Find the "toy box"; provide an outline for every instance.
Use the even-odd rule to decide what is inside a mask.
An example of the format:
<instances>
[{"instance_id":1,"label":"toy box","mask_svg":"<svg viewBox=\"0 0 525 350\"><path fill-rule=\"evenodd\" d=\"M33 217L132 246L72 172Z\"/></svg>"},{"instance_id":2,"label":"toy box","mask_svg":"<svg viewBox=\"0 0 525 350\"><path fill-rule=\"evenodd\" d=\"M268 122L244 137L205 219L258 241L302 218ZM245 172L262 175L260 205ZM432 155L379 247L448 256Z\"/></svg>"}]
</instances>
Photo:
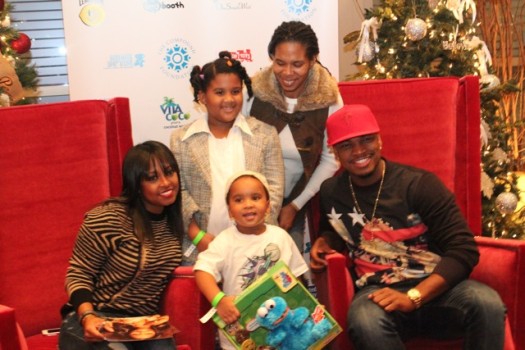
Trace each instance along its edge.
<instances>
[{"instance_id":1,"label":"toy box","mask_svg":"<svg viewBox=\"0 0 525 350\"><path fill-rule=\"evenodd\" d=\"M234 324L226 325L216 313L212 318L220 329L237 349L247 350L264 349L299 350L315 350L320 349L327 344L342 331L341 327L295 276L283 262L279 261L255 282L247 288L236 298L235 303L241 314L240 319Z\"/></svg>"}]
</instances>

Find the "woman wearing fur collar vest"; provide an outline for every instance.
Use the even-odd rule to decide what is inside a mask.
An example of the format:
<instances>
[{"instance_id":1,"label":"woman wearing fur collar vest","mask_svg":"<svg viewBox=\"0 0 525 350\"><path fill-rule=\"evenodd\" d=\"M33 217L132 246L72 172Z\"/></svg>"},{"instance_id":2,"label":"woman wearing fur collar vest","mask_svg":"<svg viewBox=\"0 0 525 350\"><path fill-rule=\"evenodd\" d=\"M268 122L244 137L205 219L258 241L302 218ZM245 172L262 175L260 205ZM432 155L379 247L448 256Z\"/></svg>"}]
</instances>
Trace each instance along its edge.
<instances>
[{"instance_id":1,"label":"woman wearing fur collar vest","mask_svg":"<svg viewBox=\"0 0 525 350\"><path fill-rule=\"evenodd\" d=\"M328 116L343 106L343 102L338 89L337 82L327 69L318 61L319 49L317 37L311 26L298 21L284 22L276 28L268 46L268 52L272 64L255 75L252 79L254 98L243 104L243 114L253 116L260 120L276 127L279 134L285 166L285 189L283 206L279 218L279 225L290 233L301 251L304 251L304 225L306 208L311 198L317 193L322 182L333 175L338 168L338 163L327 147L325 125Z\"/></svg>"}]
</instances>

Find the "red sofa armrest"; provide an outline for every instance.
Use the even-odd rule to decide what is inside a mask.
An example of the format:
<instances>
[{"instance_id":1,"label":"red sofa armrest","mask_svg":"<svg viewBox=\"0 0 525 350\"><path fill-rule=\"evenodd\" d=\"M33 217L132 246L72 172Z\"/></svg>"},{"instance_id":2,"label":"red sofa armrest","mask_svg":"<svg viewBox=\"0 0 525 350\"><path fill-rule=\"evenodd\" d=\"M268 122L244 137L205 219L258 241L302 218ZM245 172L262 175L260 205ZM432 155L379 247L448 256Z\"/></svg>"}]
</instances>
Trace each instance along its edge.
<instances>
[{"instance_id":1,"label":"red sofa armrest","mask_svg":"<svg viewBox=\"0 0 525 350\"><path fill-rule=\"evenodd\" d=\"M352 349L345 329L347 324L347 312L354 295L354 286L348 268L348 261L347 257L339 253L326 255L327 267L323 272L314 273L314 280L317 290L317 297L321 304L325 305L326 308L343 329L343 332L338 335L331 344L333 349Z\"/></svg>"},{"instance_id":2,"label":"red sofa armrest","mask_svg":"<svg viewBox=\"0 0 525 350\"><path fill-rule=\"evenodd\" d=\"M211 307L209 303L203 296L197 286L194 278L192 266L182 266L175 269L171 279L166 289L161 308L162 313L169 315L171 323L181 331L175 337L178 345L187 344L193 349L214 349L215 333L216 328L211 320L203 325L199 320Z\"/></svg>"},{"instance_id":3,"label":"red sofa armrest","mask_svg":"<svg viewBox=\"0 0 525 350\"><path fill-rule=\"evenodd\" d=\"M509 239L496 239L476 236L475 238L479 248L480 254L480 260L470 277L488 285L495 289L500 295L507 308L507 314L514 341L517 349L525 349L525 241Z\"/></svg>"},{"instance_id":4,"label":"red sofa armrest","mask_svg":"<svg viewBox=\"0 0 525 350\"><path fill-rule=\"evenodd\" d=\"M0 349L11 349L15 350L22 349L21 338L21 332L16 321L15 313L14 309L4 305L0 305Z\"/></svg>"}]
</instances>

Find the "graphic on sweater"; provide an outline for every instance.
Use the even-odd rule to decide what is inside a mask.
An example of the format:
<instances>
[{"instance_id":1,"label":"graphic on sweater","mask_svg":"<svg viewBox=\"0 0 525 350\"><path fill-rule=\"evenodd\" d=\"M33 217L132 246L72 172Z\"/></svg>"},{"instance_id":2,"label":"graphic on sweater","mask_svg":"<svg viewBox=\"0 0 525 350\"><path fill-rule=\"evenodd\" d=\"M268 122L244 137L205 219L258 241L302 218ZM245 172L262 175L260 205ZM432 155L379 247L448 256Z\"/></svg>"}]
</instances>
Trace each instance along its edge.
<instances>
[{"instance_id":1,"label":"graphic on sweater","mask_svg":"<svg viewBox=\"0 0 525 350\"><path fill-rule=\"evenodd\" d=\"M355 285L362 287L368 284L390 284L413 278L421 278L430 274L440 260L440 256L428 250L427 233L427 228L417 213L412 213L407 216L406 227L393 229L390 224L382 219L376 219L372 222L363 220L364 215L357 213L355 206L352 212L346 213L351 219L352 227L347 227L343 221L343 214L337 213L334 207L327 216L332 227L347 244L350 256L354 259L356 272L358 277ZM363 228L351 235L350 231L355 225L359 225Z\"/></svg>"},{"instance_id":2,"label":"graphic on sweater","mask_svg":"<svg viewBox=\"0 0 525 350\"><path fill-rule=\"evenodd\" d=\"M269 269L279 260L281 255L280 250L277 244L271 243L265 247L264 251L264 255L260 256L256 256L248 257L247 260L241 269L239 276L242 277L243 282L241 288L244 289L254 282L257 278L265 273Z\"/></svg>"}]
</instances>

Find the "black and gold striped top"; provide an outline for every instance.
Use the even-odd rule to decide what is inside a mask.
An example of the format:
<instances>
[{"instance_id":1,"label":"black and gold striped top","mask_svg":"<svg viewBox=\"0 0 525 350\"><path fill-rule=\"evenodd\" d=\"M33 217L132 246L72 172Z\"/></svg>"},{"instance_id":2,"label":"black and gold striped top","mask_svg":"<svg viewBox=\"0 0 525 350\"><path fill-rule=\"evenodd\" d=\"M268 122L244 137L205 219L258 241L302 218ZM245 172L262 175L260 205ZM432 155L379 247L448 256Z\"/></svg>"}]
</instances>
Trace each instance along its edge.
<instances>
[{"instance_id":1,"label":"black and gold striped top","mask_svg":"<svg viewBox=\"0 0 525 350\"><path fill-rule=\"evenodd\" d=\"M145 315L158 313L160 297L174 268L181 263L181 245L178 239L169 229L165 215L151 218L154 241L146 240L142 245L135 235L132 219L127 215L125 205L117 203L110 203L96 207L88 212L78 234L66 277L66 290L75 309L83 302L92 302L97 310L108 310L120 311L129 315Z\"/></svg>"}]
</instances>

